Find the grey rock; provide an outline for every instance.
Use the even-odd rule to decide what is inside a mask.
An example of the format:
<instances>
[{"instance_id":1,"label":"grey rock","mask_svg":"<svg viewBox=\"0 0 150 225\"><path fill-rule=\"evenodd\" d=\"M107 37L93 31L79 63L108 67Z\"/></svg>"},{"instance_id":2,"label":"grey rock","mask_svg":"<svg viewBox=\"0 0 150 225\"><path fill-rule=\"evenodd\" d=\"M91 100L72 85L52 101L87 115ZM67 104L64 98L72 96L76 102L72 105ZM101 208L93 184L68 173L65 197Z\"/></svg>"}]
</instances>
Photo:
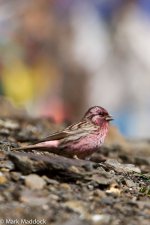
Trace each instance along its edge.
<instances>
[{"instance_id":1,"label":"grey rock","mask_svg":"<svg viewBox=\"0 0 150 225\"><path fill-rule=\"evenodd\" d=\"M32 189L36 189L40 190L43 189L43 188L46 184L45 180L39 176L35 174L31 174L25 177L25 185L30 188Z\"/></svg>"}]
</instances>

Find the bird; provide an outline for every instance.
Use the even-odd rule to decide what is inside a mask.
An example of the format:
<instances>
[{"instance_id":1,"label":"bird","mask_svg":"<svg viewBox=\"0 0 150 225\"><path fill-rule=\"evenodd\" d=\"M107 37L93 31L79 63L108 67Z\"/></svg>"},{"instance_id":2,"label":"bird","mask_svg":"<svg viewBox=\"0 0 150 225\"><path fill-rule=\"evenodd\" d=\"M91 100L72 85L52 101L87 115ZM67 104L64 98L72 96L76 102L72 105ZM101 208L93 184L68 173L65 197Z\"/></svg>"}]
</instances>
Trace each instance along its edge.
<instances>
[{"instance_id":1,"label":"bird","mask_svg":"<svg viewBox=\"0 0 150 225\"><path fill-rule=\"evenodd\" d=\"M31 145L26 146L13 149L13 150L20 151L20 150L27 151L37 150L38 151L45 151L66 157L71 158L85 159L95 152L103 144L109 128L109 122L114 119L111 117L105 108L98 106L94 106L90 108L89 108L82 119L78 122L71 125L65 128L61 131L54 133L47 137L42 139L35 143Z\"/></svg>"}]
</instances>

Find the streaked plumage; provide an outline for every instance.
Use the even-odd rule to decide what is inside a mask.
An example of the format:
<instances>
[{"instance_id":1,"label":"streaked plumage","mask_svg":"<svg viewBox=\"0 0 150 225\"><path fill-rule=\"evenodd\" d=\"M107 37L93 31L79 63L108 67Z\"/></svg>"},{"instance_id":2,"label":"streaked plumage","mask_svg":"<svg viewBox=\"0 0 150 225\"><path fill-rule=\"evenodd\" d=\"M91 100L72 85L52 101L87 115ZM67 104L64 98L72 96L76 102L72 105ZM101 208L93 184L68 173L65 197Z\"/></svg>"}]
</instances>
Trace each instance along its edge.
<instances>
[{"instance_id":1,"label":"streaked plumage","mask_svg":"<svg viewBox=\"0 0 150 225\"><path fill-rule=\"evenodd\" d=\"M68 157L72 157L76 156L79 158L84 158L90 155L99 147L103 144L106 135L108 130L109 122L112 118L104 108L97 106L90 108L86 113L82 120L78 123L69 126L62 131L53 134L45 138L40 140L38 143L24 147L18 148L14 150L28 150L26 151L35 150L47 151Z\"/></svg>"}]
</instances>

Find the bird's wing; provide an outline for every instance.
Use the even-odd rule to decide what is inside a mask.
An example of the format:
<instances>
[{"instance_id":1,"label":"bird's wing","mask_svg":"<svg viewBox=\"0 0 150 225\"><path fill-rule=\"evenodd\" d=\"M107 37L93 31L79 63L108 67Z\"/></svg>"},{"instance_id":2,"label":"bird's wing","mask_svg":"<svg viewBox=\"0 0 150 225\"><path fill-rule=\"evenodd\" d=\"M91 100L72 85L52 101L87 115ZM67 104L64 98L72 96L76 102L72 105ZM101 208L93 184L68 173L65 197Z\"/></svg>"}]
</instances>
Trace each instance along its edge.
<instances>
[{"instance_id":1,"label":"bird's wing","mask_svg":"<svg viewBox=\"0 0 150 225\"><path fill-rule=\"evenodd\" d=\"M86 135L91 132L97 129L97 127L93 126L93 124L88 121L84 121L86 120L80 122L69 126L62 131L55 133L45 138L39 140L38 142L34 143L35 144L41 143L41 142L57 140L62 140L66 138L71 137L68 139L75 139L72 137L76 136L77 137L81 135L82 136Z\"/></svg>"},{"instance_id":2,"label":"bird's wing","mask_svg":"<svg viewBox=\"0 0 150 225\"><path fill-rule=\"evenodd\" d=\"M39 141L33 143L36 144L43 142L56 140L65 139L63 138L67 137L68 134L66 133L68 132L62 131L60 132L59 132L52 134L51 135L39 140Z\"/></svg>"},{"instance_id":3,"label":"bird's wing","mask_svg":"<svg viewBox=\"0 0 150 225\"><path fill-rule=\"evenodd\" d=\"M71 125L64 130L64 131L68 133L73 134L84 132L88 132L86 133L91 132L97 130L97 126L94 125L94 124L87 120L84 120L80 122L75 124Z\"/></svg>"},{"instance_id":4,"label":"bird's wing","mask_svg":"<svg viewBox=\"0 0 150 225\"><path fill-rule=\"evenodd\" d=\"M91 133L95 131L96 129L97 131L97 126L95 126L89 121L83 120L85 121L82 121L78 123L72 125L66 128L64 131L65 132L68 134L67 137L67 141L70 141L77 140L85 136L86 136ZM64 139L65 141L65 138Z\"/></svg>"}]
</instances>

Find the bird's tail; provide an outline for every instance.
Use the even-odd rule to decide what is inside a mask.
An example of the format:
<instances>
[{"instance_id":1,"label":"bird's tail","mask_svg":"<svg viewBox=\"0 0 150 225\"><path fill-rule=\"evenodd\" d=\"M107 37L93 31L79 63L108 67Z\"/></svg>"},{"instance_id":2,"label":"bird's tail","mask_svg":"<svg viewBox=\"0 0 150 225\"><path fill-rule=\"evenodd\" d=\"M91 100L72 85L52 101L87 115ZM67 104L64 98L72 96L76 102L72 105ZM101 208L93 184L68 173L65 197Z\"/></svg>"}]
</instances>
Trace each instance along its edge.
<instances>
[{"instance_id":1,"label":"bird's tail","mask_svg":"<svg viewBox=\"0 0 150 225\"><path fill-rule=\"evenodd\" d=\"M48 151L48 147L44 146L36 145L31 145L22 147L14 148L13 147L12 151L23 151L21 150L25 151L38 150L43 150Z\"/></svg>"}]
</instances>

